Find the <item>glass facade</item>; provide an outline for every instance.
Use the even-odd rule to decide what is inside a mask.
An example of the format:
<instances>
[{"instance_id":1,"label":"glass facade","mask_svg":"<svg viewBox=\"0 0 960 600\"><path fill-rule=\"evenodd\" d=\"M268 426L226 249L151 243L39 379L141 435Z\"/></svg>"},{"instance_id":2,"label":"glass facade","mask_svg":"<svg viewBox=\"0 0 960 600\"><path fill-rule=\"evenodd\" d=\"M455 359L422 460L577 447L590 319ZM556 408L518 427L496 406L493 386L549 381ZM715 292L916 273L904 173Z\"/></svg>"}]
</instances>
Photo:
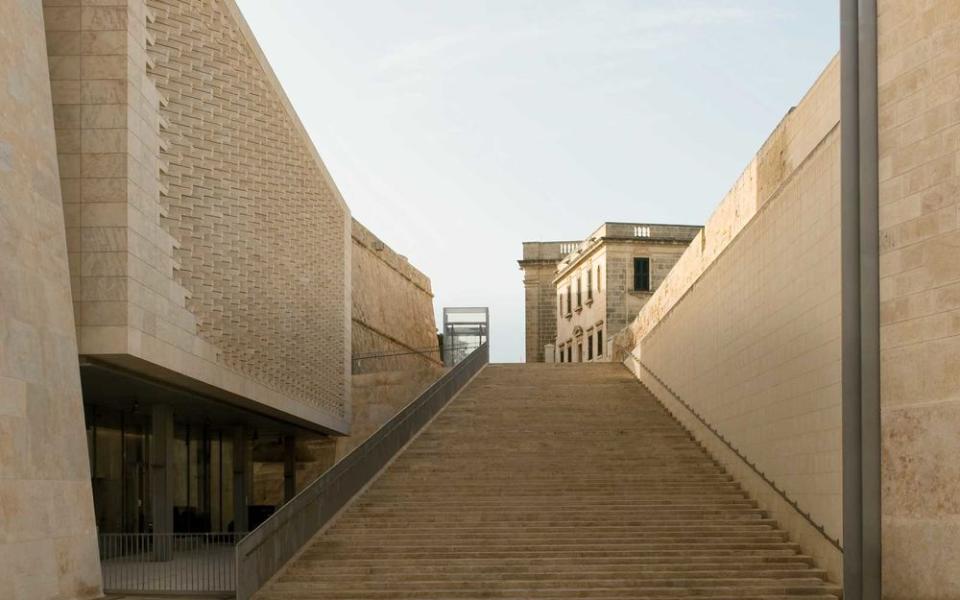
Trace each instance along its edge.
<instances>
[{"instance_id":1,"label":"glass facade","mask_svg":"<svg viewBox=\"0 0 960 600\"><path fill-rule=\"evenodd\" d=\"M150 459L151 439L150 416L137 414L137 410L125 411L98 406L87 405L87 437L97 525L100 533L148 533L154 531L151 519ZM233 531L233 483L233 439L230 431L214 427L175 421L172 451L173 515L174 532Z\"/></svg>"}]
</instances>

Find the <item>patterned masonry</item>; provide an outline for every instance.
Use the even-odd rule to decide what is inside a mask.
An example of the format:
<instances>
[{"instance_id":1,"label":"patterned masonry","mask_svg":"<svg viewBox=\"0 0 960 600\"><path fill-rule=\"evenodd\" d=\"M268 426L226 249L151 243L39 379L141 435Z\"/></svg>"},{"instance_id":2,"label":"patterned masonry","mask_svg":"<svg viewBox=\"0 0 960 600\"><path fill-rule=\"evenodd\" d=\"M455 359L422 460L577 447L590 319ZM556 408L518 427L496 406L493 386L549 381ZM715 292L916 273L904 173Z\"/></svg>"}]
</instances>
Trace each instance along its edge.
<instances>
[{"instance_id":1,"label":"patterned masonry","mask_svg":"<svg viewBox=\"0 0 960 600\"><path fill-rule=\"evenodd\" d=\"M346 410L343 387L330 384L341 379L344 327L329 315L343 310L344 282L341 264L329 258L343 252L345 231L342 223L346 213L276 90L267 82L263 67L225 4L216 0L189 2L148 0L149 72L160 94L163 227L177 240L175 280L188 291L187 307L197 318L197 335L218 348L225 365L303 402L316 404L343 416Z\"/></svg>"}]
</instances>

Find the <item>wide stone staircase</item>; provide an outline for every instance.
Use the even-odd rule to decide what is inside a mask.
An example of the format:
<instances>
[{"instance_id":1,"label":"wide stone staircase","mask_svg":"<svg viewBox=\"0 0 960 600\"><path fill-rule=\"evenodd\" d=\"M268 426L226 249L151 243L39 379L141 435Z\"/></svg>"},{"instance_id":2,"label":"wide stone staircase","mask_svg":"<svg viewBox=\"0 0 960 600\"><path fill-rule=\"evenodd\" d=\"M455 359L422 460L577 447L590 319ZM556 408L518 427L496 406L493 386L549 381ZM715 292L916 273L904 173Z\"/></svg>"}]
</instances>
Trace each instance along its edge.
<instances>
[{"instance_id":1,"label":"wide stone staircase","mask_svg":"<svg viewBox=\"0 0 960 600\"><path fill-rule=\"evenodd\" d=\"M666 599L670 598L835 600L841 593L813 563L669 415L649 392L619 364L489 365L394 461L383 474L256 597L262 600L355 599L574 598Z\"/></svg>"}]
</instances>

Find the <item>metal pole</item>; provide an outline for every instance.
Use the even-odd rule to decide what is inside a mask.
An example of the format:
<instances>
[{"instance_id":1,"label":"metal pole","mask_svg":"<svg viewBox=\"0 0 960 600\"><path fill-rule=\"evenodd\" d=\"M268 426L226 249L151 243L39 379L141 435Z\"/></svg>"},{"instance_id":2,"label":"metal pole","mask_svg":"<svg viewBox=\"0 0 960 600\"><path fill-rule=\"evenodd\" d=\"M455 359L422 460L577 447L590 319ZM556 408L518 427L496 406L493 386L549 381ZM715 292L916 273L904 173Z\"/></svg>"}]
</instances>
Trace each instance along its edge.
<instances>
[{"instance_id":1,"label":"metal pole","mask_svg":"<svg viewBox=\"0 0 960 600\"><path fill-rule=\"evenodd\" d=\"M860 375L860 296L859 273L860 269L859 150L859 93L858 0L840 0L841 91L841 242L842 380L842 440L843 490L842 494L844 597L848 600L862 600L861 468Z\"/></svg>"},{"instance_id":2,"label":"metal pole","mask_svg":"<svg viewBox=\"0 0 960 600\"><path fill-rule=\"evenodd\" d=\"M290 434L283 436L284 452L284 503L289 502L296 495L296 444L294 435Z\"/></svg>"},{"instance_id":3,"label":"metal pole","mask_svg":"<svg viewBox=\"0 0 960 600\"><path fill-rule=\"evenodd\" d=\"M879 236L878 108L878 65L877 0L860 0L858 15L859 47L860 229L860 287L861 311L860 316L861 370L861 531L862 541L861 554L863 579L862 592L865 599L881 599L881 481L880 352Z\"/></svg>"},{"instance_id":4,"label":"metal pole","mask_svg":"<svg viewBox=\"0 0 960 600\"><path fill-rule=\"evenodd\" d=\"M173 549L170 542L173 531L173 514L174 474L173 464L174 416L170 404L156 403L151 408L150 466L151 486L151 501L153 532L156 536L154 543L154 559L160 561L168 561L173 559Z\"/></svg>"},{"instance_id":5,"label":"metal pole","mask_svg":"<svg viewBox=\"0 0 960 600\"><path fill-rule=\"evenodd\" d=\"M251 484L252 470L250 465L251 459L250 437L245 427L241 425L234 427L233 444L233 481L234 533L246 533L249 529L249 502L250 498L248 492Z\"/></svg>"},{"instance_id":6,"label":"metal pole","mask_svg":"<svg viewBox=\"0 0 960 600\"><path fill-rule=\"evenodd\" d=\"M844 597L848 600L879 600L881 587L880 532L879 306L877 72L877 16L875 0L841 0L841 228L842 318L843 545L844 553Z\"/></svg>"}]
</instances>

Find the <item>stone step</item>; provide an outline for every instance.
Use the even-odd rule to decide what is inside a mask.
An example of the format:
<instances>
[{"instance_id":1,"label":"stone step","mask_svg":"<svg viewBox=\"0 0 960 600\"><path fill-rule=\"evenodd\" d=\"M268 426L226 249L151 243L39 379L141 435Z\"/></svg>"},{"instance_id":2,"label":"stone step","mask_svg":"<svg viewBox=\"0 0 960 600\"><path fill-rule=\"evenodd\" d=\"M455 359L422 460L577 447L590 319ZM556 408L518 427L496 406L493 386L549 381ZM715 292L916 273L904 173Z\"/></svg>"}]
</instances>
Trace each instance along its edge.
<instances>
[{"instance_id":1,"label":"stone step","mask_svg":"<svg viewBox=\"0 0 960 600\"><path fill-rule=\"evenodd\" d=\"M737 555L703 556L691 555L679 564L674 555L624 556L620 557L542 556L531 557L524 561L507 563L497 558L471 558L453 559L439 563L416 559L390 557L376 558L345 554L334 561L305 560L292 563L288 572L293 573L302 568L316 569L322 567L333 569L346 568L413 569L454 567L459 569L474 568L494 571L506 567L557 569L563 572L581 567L598 568L602 567L627 568L639 570L665 568L699 568L704 566L727 569L757 569L806 566L813 569L814 562L811 557L800 554L762 555Z\"/></svg>"},{"instance_id":2,"label":"stone step","mask_svg":"<svg viewBox=\"0 0 960 600\"><path fill-rule=\"evenodd\" d=\"M418 564L405 569L398 569L394 566L361 567L347 567L325 563L311 563L290 569L286 574L285 581L347 582L358 577L376 577L378 581L422 581L476 579L507 579L518 581L529 579L550 579L556 581L571 579L623 578L632 579L652 578L673 580L685 578L700 579L735 578L742 574L747 577L770 579L782 579L815 577L820 580L826 580L826 571L819 569L812 569L803 564L795 568L765 569L752 564L747 568L741 568L739 563L724 565L708 564L703 568L680 568L676 565L653 565L661 568L649 568L645 565L620 565L604 564L601 570L595 566L575 567L566 566L563 570L527 565L515 567L505 564L479 569L475 564L463 565L448 564L441 566Z\"/></svg>"},{"instance_id":3,"label":"stone step","mask_svg":"<svg viewBox=\"0 0 960 600\"><path fill-rule=\"evenodd\" d=\"M315 538L281 574L256 597L261 600L382 599L636 599L837 600L841 591L783 531L621 365L492 365L485 369L332 525L325 534Z\"/></svg>"},{"instance_id":4,"label":"stone step","mask_svg":"<svg viewBox=\"0 0 960 600\"><path fill-rule=\"evenodd\" d=\"M555 577L533 578L519 578L515 576L487 579L471 577L460 579L437 578L433 579L407 579L388 581L378 578L346 578L335 581L341 589L359 591L364 590L381 591L386 584L393 583L396 589L401 589L406 592L419 591L430 591L441 589L451 591L521 589L530 592L560 588L569 590L622 589L688 589L707 586L723 588L733 585L746 586L758 590L762 588L787 593L805 589L823 591L825 584L822 578L813 577L772 578L740 577L721 574L717 577L691 578L684 574L668 578L659 577L639 578L635 577L611 578L605 573L597 577L559 578ZM322 579L289 579L277 584L274 589L279 592L300 590L310 584L325 583Z\"/></svg>"},{"instance_id":5,"label":"stone step","mask_svg":"<svg viewBox=\"0 0 960 600\"><path fill-rule=\"evenodd\" d=\"M593 599L608 598L656 600L676 598L701 598L743 600L781 600L803 598L807 600L837 600L838 590L823 583L790 587L774 585L764 586L753 586L732 581L726 586L645 587L583 589L559 587L532 590L525 587L487 589L482 587L471 589L442 589L424 590L388 589L369 590L345 588L337 589L309 584L295 590L270 590L270 598L290 600L335 599L341 600L380 599L417 599L422 600L494 598L523 600L544 599Z\"/></svg>"}]
</instances>

